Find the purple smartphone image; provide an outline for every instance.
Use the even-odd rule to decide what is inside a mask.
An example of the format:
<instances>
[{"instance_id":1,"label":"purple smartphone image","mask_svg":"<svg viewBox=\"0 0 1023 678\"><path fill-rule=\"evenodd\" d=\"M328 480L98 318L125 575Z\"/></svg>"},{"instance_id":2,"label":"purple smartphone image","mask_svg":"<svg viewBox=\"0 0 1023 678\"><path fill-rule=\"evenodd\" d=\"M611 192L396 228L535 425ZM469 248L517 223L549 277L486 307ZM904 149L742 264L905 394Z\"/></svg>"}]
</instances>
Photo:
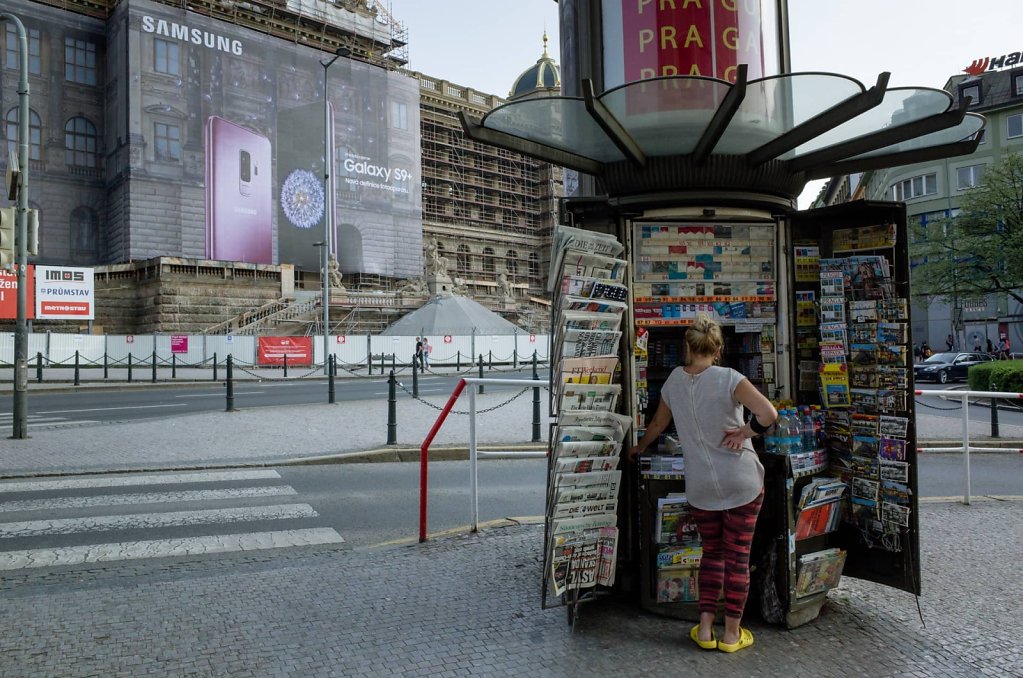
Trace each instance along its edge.
<instances>
[{"instance_id":1,"label":"purple smartphone image","mask_svg":"<svg viewBox=\"0 0 1023 678\"><path fill-rule=\"evenodd\" d=\"M271 145L268 138L218 116L209 116L205 128L206 186L206 255L207 259L273 264L273 242L271 176Z\"/></svg>"}]
</instances>

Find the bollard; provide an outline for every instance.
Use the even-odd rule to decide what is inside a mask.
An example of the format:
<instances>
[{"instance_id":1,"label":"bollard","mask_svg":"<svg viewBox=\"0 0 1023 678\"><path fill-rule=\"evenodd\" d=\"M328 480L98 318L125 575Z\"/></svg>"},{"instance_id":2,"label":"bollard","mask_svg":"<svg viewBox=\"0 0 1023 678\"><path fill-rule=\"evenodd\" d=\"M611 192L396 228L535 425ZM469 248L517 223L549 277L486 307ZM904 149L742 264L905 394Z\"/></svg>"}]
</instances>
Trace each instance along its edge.
<instances>
[{"instance_id":1,"label":"bollard","mask_svg":"<svg viewBox=\"0 0 1023 678\"><path fill-rule=\"evenodd\" d=\"M461 365L460 361L461 357L460 354L460 350L459 350L456 355L456 371L461 371Z\"/></svg>"},{"instance_id":2,"label":"bollard","mask_svg":"<svg viewBox=\"0 0 1023 678\"><path fill-rule=\"evenodd\" d=\"M75 352L74 385L79 387L80 383L80 354L77 349Z\"/></svg>"},{"instance_id":3,"label":"bollard","mask_svg":"<svg viewBox=\"0 0 1023 678\"><path fill-rule=\"evenodd\" d=\"M108 354L104 351L103 358L103 378L106 379L108 378Z\"/></svg>"},{"instance_id":4,"label":"bollard","mask_svg":"<svg viewBox=\"0 0 1023 678\"><path fill-rule=\"evenodd\" d=\"M479 354L478 364L479 376L481 380L484 376L483 359L483 355ZM478 387L478 393L483 395L484 391L484 386L481 382Z\"/></svg>"},{"instance_id":5,"label":"bollard","mask_svg":"<svg viewBox=\"0 0 1023 678\"><path fill-rule=\"evenodd\" d=\"M285 352L283 355L283 375L286 379L288 375L288 357Z\"/></svg>"},{"instance_id":6,"label":"bollard","mask_svg":"<svg viewBox=\"0 0 1023 678\"><path fill-rule=\"evenodd\" d=\"M991 400L991 417L990 421L991 431L990 435L994 438L999 438L999 426L998 403L998 399L993 397ZM992 388L995 388L992 383Z\"/></svg>"},{"instance_id":7,"label":"bollard","mask_svg":"<svg viewBox=\"0 0 1023 678\"><path fill-rule=\"evenodd\" d=\"M385 372L385 357L386 357L384 353L380 353L380 373L382 376Z\"/></svg>"},{"instance_id":8,"label":"bollard","mask_svg":"<svg viewBox=\"0 0 1023 678\"><path fill-rule=\"evenodd\" d=\"M151 382L156 384L157 380L157 356L155 348L152 353L151 372Z\"/></svg>"},{"instance_id":9,"label":"bollard","mask_svg":"<svg viewBox=\"0 0 1023 678\"><path fill-rule=\"evenodd\" d=\"M172 379L176 379L176 354L172 354Z\"/></svg>"},{"instance_id":10,"label":"bollard","mask_svg":"<svg viewBox=\"0 0 1023 678\"><path fill-rule=\"evenodd\" d=\"M218 357L216 351L213 355L213 376L212 378L215 383L218 379L217 372L218 372L217 367L218 367L217 363Z\"/></svg>"},{"instance_id":11,"label":"bollard","mask_svg":"<svg viewBox=\"0 0 1023 678\"><path fill-rule=\"evenodd\" d=\"M412 368L412 397L417 398L419 395L419 390L418 375L419 369L416 361L413 357Z\"/></svg>"},{"instance_id":12,"label":"bollard","mask_svg":"<svg viewBox=\"0 0 1023 678\"><path fill-rule=\"evenodd\" d=\"M227 358L226 367L226 411L230 412L234 410L233 368L233 357L230 353Z\"/></svg>"},{"instance_id":13,"label":"bollard","mask_svg":"<svg viewBox=\"0 0 1023 678\"><path fill-rule=\"evenodd\" d=\"M492 350L489 351L488 360L488 370L492 370L493 368L493 354Z\"/></svg>"},{"instance_id":14,"label":"bollard","mask_svg":"<svg viewBox=\"0 0 1023 678\"><path fill-rule=\"evenodd\" d=\"M540 407L540 386L533 386L533 403L532 442L540 442L541 438ZM534 351L532 362L532 380L538 380L537 357Z\"/></svg>"},{"instance_id":15,"label":"bollard","mask_svg":"<svg viewBox=\"0 0 1023 678\"><path fill-rule=\"evenodd\" d=\"M390 373L388 381L388 412L387 435L387 445L393 445L397 444L397 438L396 431L397 427L396 416L396 379L393 369Z\"/></svg>"},{"instance_id":16,"label":"bollard","mask_svg":"<svg viewBox=\"0 0 1023 678\"><path fill-rule=\"evenodd\" d=\"M336 358L332 353L329 357L330 365L328 381L328 404L335 404L336 400L335 382L336 368Z\"/></svg>"},{"instance_id":17,"label":"bollard","mask_svg":"<svg viewBox=\"0 0 1023 678\"><path fill-rule=\"evenodd\" d=\"M518 364L517 347L513 352L513 369L518 369Z\"/></svg>"},{"instance_id":18,"label":"bollard","mask_svg":"<svg viewBox=\"0 0 1023 678\"><path fill-rule=\"evenodd\" d=\"M391 369L394 370L396 369L396 354L392 353L391 356Z\"/></svg>"},{"instance_id":19,"label":"bollard","mask_svg":"<svg viewBox=\"0 0 1023 678\"><path fill-rule=\"evenodd\" d=\"M42 383L42 372L43 358L41 352L37 352L36 373L37 383Z\"/></svg>"},{"instance_id":20,"label":"bollard","mask_svg":"<svg viewBox=\"0 0 1023 678\"><path fill-rule=\"evenodd\" d=\"M372 354L370 353L367 358L367 373L368 375L372 375L373 373Z\"/></svg>"},{"instance_id":21,"label":"bollard","mask_svg":"<svg viewBox=\"0 0 1023 678\"><path fill-rule=\"evenodd\" d=\"M133 364L131 351L128 355L128 377L127 379L128 383L132 383Z\"/></svg>"}]
</instances>

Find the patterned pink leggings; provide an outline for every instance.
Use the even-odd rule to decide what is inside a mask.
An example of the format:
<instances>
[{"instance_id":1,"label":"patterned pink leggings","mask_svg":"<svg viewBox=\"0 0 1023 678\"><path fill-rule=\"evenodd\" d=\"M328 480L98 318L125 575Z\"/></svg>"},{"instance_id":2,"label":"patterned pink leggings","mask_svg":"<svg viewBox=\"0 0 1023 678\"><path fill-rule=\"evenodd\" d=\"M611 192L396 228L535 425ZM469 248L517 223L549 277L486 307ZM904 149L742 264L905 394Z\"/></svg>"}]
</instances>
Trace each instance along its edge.
<instances>
[{"instance_id":1,"label":"patterned pink leggings","mask_svg":"<svg viewBox=\"0 0 1023 678\"><path fill-rule=\"evenodd\" d=\"M702 541L703 553L698 576L699 612L716 613L720 591L724 588L724 609L726 617L741 618L749 589L749 556L758 514L764 498L764 491L748 504L722 511L709 511L691 507Z\"/></svg>"}]
</instances>

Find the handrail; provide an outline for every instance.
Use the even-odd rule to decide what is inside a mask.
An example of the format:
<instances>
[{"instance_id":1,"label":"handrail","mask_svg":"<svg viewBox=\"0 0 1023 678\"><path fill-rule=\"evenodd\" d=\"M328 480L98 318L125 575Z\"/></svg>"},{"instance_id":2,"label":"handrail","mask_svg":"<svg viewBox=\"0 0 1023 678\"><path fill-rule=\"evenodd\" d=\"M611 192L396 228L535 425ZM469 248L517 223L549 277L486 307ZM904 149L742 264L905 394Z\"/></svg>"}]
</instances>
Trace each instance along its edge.
<instances>
[{"instance_id":1,"label":"handrail","mask_svg":"<svg viewBox=\"0 0 1023 678\"><path fill-rule=\"evenodd\" d=\"M963 453L964 491L963 504L971 505L970 452L1004 451L1004 448L988 448L971 446L969 438L969 397L990 398L994 407L994 399L1003 398L1012 398L1023 399L1023 393L1002 392L994 391L927 390L915 389L914 396L929 396L953 398L961 399L962 409L962 439L963 443L961 447L951 447L917 448L917 452L952 452L959 451Z\"/></svg>"},{"instance_id":2,"label":"handrail","mask_svg":"<svg viewBox=\"0 0 1023 678\"><path fill-rule=\"evenodd\" d=\"M430 445L467 384L485 384L533 387L547 386L549 382L541 380L466 377L459 380L447 402L441 411L420 448L420 496L419 543L427 541L428 454ZM478 486L476 468L478 456L476 433L476 389L470 389L469 448L471 476L470 480L472 500L472 531L476 531L478 526ZM547 454L519 453L515 457L539 457Z\"/></svg>"}]
</instances>

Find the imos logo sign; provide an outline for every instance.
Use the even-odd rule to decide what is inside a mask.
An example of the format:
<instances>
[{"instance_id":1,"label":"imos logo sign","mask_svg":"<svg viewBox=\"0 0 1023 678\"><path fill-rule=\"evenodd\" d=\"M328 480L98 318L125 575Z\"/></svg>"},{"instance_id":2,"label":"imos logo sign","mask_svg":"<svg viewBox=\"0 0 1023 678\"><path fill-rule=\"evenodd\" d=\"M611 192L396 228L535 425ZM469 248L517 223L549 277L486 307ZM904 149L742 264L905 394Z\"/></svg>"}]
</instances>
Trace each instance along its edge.
<instances>
[{"instance_id":1,"label":"imos logo sign","mask_svg":"<svg viewBox=\"0 0 1023 678\"><path fill-rule=\"evenodd\" d=\"M85 273L81 271L51 270L45 271L45 280L50 281L75 282L85 282Z\"/></svg>"}]
</instances>

